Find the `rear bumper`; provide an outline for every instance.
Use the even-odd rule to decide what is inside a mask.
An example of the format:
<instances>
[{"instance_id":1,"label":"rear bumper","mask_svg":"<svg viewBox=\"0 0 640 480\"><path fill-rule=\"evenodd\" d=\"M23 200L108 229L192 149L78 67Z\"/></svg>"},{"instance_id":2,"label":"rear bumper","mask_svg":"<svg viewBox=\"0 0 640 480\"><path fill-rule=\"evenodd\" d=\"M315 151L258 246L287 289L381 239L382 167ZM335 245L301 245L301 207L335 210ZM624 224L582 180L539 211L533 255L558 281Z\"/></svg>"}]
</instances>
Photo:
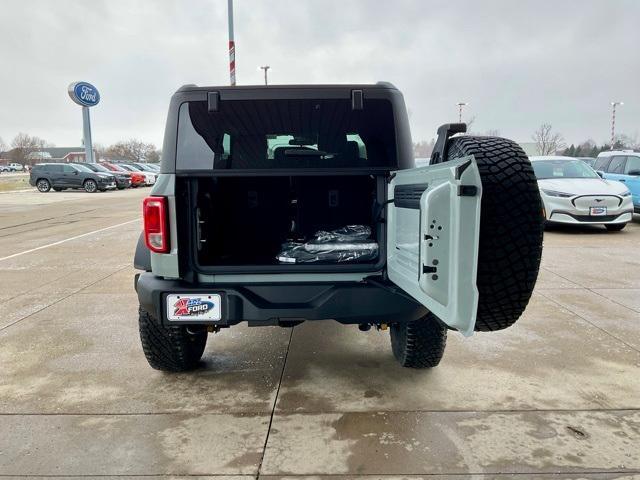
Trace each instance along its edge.
<instances>
[{"instance_id":1,"label":"rear bumper","mask_svg":"<svg viewBox=\"0 0 640 480\"><path fill-rule=\"evenodd\" d=\"M377 324L417 320L427 313L424 307L406 296L382 287L361 282L292 284L287 283L251 285L221 284L195 285L175 280L165 280L147 272L136 275L135 286L141 307L166 324L202 324L228 326L247 321L251 326L284 324L301 320L333 320L348 324ZM202 295L215 293L222 295L222 321L168 321L166 311L166 296L171 293Z\"/></svg>"}]
</instances>

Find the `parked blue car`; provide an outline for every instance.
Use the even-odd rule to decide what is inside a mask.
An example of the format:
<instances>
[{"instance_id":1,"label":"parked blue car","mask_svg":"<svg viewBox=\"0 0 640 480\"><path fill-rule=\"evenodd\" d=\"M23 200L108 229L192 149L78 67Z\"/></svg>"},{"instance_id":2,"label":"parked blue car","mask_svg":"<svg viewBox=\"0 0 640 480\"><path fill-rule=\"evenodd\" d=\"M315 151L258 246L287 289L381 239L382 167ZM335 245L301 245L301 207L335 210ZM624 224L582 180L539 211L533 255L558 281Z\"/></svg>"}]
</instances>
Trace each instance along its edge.
<instances>
[{"instance_id":1,"label":"parked blue car","mask_svg":"<svg viewBox=\"0 0 640 480\"><path fill-rule=\"evenodd\" d=\"M600 152L593 168L604 178L623 182L631 192L635 213L640 213L640 152L636 152L628 150Z\"/></svg>"}]
</instances>

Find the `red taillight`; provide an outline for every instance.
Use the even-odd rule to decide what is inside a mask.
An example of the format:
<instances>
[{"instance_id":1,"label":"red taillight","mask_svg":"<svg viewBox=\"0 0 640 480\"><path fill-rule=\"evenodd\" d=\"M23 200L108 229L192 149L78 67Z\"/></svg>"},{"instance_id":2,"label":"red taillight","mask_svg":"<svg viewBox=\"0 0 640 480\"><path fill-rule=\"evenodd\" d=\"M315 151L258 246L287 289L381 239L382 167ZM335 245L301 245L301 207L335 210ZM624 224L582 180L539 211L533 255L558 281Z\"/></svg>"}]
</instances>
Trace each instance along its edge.
<instances>
[{"instance_id":1,"label":"red taillight","mask_svg":"<svg viewBox=\"0 0 640 480\"><path fill-rule=\"evenodd\" d=\"M162 253L167 253L169 250L169 235L167 221L167 197L150 196L144 199L143 206L144 233L146 246L153 252Z\"/></svg>"}]
</instances>

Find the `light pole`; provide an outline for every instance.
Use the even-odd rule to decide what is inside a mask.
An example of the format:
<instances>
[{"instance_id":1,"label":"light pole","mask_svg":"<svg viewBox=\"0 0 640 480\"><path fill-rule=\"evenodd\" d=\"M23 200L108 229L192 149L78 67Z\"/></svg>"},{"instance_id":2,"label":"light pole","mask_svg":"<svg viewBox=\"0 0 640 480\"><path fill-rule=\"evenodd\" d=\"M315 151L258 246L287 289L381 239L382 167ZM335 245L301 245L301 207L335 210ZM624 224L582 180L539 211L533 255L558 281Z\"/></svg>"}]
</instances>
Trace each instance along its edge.
<instances>
[{"instance_id":1,"label":"light pole","mask_svg":"<svg viewBox=\"0 0 640 480\"><path fill-rule=\"evenodd\" d=\"M265 85L268 85L267 72L271 67L268 65L258 67L263 70L264 70L264 79Z\"/></svg>"},{"instance_id":2,"label":"light pole","mask_svg":"<svg viewBox=\"0 0 640 480\"><path fill-rule=\"evenodd\" d=\"M459 123L462 123L462 111L464 106L468 106L469 104L465 102L458 102L457 104L459 112Z\"/></svg>"},{"instance_id":3,"label":"light pole","mask_svg":"<svg viewBox=\"0 0 640 480\"><path fill-rule=\"evenodd\" d=\"M234 37L233 14L233 0L228 0L228 26L229 40L228 44L229 56L230 82L231 87L236 85L235 62L235 46Z\"/></svg>"},{"instance_id":4,"label":"light pole","mask_svg":"<svg viewBox=\"0 0 640 480\"><path fill-rule=\"evenodd\" d=\"M616 108L619 104L621 106L625 104L621 101L615 101L611 102L612 109L611 126L611 141L610 150L614 150L615 134L615 122Z\"/></svg>"}]
</instances>

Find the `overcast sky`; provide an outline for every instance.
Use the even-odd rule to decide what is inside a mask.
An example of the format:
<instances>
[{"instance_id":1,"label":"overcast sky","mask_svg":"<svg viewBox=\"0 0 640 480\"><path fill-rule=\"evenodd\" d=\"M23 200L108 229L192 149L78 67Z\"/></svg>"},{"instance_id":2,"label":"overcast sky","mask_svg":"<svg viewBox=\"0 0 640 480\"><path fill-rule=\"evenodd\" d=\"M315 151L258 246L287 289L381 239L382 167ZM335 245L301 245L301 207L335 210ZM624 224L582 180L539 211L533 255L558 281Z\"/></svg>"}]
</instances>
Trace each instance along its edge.
<instances>
[{"instance_id":1,"label":"overcast sky","mask_svg":"<svg viewBox=\"0 0 640 480\"><path fill-rule=\"evenodd\" d=\"M601 143L608 140L610 128L610 100L624 100L617 117L618 133L640 133L640 0L419 1L235 0L235 26L237 78L240 85L262 83L259 65L270 64L269 83L344 83L390 81L403 91L410 113L414 141L433 138L438 124L457 120L457 101L469 102L464 118L475 117L473 130L482 132L492 129L518 141L529 141L533 131L543 122L549 122L572 143L591 138ZM0 137L8 144L19 131L39 136L60 147L81 144L81 110L66 96L69 82L85 79L98 87L103 98L92 111L93 140L106 145L132 136L161 145L169 96L182 84L223 85L228 83L226 0L0 0Z\"/></svg>"}]
</instances>

